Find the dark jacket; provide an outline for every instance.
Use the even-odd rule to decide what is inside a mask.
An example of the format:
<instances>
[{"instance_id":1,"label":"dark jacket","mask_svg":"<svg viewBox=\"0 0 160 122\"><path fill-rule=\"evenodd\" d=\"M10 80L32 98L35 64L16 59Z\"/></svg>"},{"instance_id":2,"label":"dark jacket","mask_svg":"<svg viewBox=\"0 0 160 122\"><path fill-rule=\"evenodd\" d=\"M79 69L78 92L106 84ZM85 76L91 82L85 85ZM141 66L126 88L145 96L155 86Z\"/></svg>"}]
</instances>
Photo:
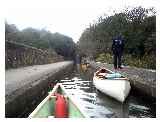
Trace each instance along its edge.
<instances>
[{"instance_id":1,"label":"dark jacket","mask_svg":"<svg viewBox=\"0 0 160 122\"><path fill-rule=\"evenodd\" d=\"M113 54L122 54L123 53L124 45L124 40L120 37L113 39L112 48Z\"/></svg>"}]
</instances>

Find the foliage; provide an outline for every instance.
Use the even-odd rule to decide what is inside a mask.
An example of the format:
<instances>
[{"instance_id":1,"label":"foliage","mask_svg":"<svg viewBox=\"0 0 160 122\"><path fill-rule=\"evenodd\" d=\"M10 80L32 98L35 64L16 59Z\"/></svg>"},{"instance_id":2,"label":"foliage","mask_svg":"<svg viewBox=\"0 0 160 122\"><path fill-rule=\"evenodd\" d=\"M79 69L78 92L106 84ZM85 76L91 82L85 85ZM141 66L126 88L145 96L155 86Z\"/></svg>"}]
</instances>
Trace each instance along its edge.
<instances>
[{"instance_id":1,"label":"foliage","mask_svg":"<svg viewBox=\"0 0 160 122\"><path fill-rule=\"evenodd\" d=\"M127 54L123 56L122 59L122 63L123 65L127 65L139 67L148 68L154 69L156 67L156 63L155 63L156 61L154 57L155 57L155 55L151 55L147 56L149 55L143 55L145 56L141 57L141 59L138 57L133 57L132 55L128 54ZM101 55L100 53L96 59L96 62L107 63L112 64L113 62L113 56L111 54L107 53L101 53Z\"/></svg>"},{"instance_id":2,"label":"foliage","mask_svg":"<svg viewBox=\"0 0 160 122\"><path fill-rule=\"evenodd\" d=\"M113 62L112 59L113 57L108 53L104 54L106 53L103 53L99 54L100 55L96 58L96 62L99 62L106 63L106 62L110 64Z\"/></svg>"},{"instance_id":3,"label":"foliage","mask_svg":"<svg viewBox=\"0 0 160 122\"><path fill-rule=\"evenodd\" d=\"M127 8L123 11L120 13L115 13L114 15L110 16L101 16L96 23L95 23L89 26L91 27L85 29L80 38L78 44L79 48L83 51L81 52L86 54L86 55L95 59L97 58L104 59L101 57L107 57L100 55L103 53L112 54L111 47L113 38L118 35L122 35L124 39L125 43L125 47L124 52L127 55L131 55L131 61L134 57L136 59L135 60L139 61L140 66L145 67L151 68L155 68L156 65L153 65L153 62L149 61L150 57L152 57L154 62L156 58L155 54L156 52L156 17L154 8L148 8L148 9L140 7L136 7L134 8ZM145 55L148 54L148 56ZM135 65L137 64L132 64Z\"/></svg>"},{"instance_id":4,"label":"foliage","mask_svg":"<svg viewBox=\"0 0 160 122\"><path fill-rule=\"evenodd\" d=\"M59 33L52 33L48 31L43 29L41 30L36 29L32 28L27 28L21 31L18 30L15 25L11 24L5 23L5 34L6 40L11 41L13 41L25 44L31 46L39 48L45 50L55 51L60 55L64 56L64 58L69 59L73 58L75 54L76 46L72 39L72 38L69 37L61 34Z\"/></svg>"},{"instance_id":5,"label":"foliage","mask_svg":"<svg viewBox=\"0 0 160 122\"><path fill-rule=\"evenodd\" d=\"M124 56L124 60L123 60L125 65L135 66L138 67L149 68L154 69L156 67L156 63L154 62L156 62L155 57L155 55L144 55L144 56L140 58L138 57L134 57L130 55L126 55Z\"/></svg>"}]
</instances>

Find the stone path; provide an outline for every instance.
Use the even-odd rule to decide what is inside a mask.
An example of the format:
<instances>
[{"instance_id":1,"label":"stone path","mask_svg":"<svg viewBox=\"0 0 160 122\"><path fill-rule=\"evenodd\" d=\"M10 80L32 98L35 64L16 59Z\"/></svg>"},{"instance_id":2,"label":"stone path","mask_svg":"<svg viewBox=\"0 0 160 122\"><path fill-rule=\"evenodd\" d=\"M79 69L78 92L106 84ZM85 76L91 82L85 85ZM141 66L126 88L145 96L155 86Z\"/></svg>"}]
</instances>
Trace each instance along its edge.
<instances>
[{"instance_id":1,"label":"stone path","mask_svg":"<svg viewBox=\"0 0 160 122\"><path fill-rule=\"evenodd\" d=\"M6 70L5 75L5 95L9 95L10 94L14 91L24 86L25 85L30 83L36 80L40 79L46 75L49 75L51 73L57 72L69 64L73 62L70 61L63 61L65 62L51 63L53 64L37 65L31 66L15 69Z\"/></svg>"}]
</instances>

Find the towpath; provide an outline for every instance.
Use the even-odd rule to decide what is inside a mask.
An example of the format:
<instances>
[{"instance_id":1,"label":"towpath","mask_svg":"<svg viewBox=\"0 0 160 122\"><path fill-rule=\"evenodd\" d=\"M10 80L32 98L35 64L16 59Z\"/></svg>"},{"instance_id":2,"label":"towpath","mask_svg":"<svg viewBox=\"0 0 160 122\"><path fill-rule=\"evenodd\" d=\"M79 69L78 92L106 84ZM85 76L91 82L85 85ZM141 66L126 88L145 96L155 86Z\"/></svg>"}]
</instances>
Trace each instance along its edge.
<instances>
[{"instance_id":1,"label":"towpath","mask_svg":"<svg viewBox=\"0 0 160 122\"><path fill-rule=\"evenodd\" d=\"M16 69L14 69L6 70L5 75L5 96L9 95L10 94L16 90L19 89L27 84L31 83L42 78L42 77L50 75L50 73L54 73L59 71L65 67L72 62L70 61L63 61L65 62L60 62L49 64L41 65L37 65L25 67L20 68Z\"/></svg>"}]
</instances>

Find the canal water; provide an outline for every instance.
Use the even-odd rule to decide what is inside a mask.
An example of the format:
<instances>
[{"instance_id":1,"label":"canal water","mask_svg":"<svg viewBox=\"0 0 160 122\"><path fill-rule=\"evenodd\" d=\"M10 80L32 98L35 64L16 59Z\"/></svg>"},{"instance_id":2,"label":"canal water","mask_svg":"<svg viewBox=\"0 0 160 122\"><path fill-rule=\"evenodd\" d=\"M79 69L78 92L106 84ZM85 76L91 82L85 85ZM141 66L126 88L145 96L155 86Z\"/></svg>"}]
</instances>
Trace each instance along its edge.
<instances>
[{"instance_id":1,"label":"canal water","mask_svg":"<svg viewBox=\"0 0 160 122\"><path fill-rule=\"evenodd\" d=\"M104 94L97 90L93 84L92 80L93 76L93 70L91 69L83 70L79 67L76 67L71 75L67 75L62 79L57 81L62 83L64 83L63 84L67 90L67 92L74 96L76 101L78 101L79 105L80 105L81 109L87 113L89 117L94 118L142 118L152 118L156 117L156 101L149 101L145 99L142 99L145 97L139 95L135 93L136 92L131 90L131 91L128 97L124 103L119 102L112 98Z\"/></svg>"}]
</instances>

